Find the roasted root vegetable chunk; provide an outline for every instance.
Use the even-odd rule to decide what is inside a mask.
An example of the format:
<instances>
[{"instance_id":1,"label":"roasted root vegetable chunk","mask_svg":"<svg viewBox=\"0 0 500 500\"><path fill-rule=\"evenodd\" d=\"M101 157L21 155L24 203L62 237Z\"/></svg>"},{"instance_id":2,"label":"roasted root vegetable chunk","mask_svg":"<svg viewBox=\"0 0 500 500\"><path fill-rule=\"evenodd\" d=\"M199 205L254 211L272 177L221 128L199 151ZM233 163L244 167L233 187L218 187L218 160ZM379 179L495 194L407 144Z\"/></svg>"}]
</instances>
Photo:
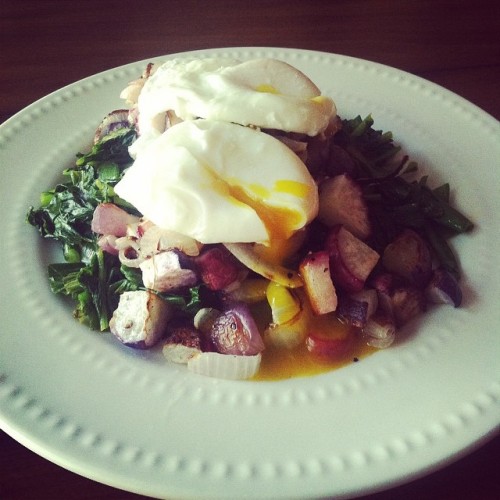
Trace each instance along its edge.
<instances>
[{"instance_id":1,"label":"roasted root vegetable chunk","mask_svg":"<svg viewBox=\"0 0 500 500\"><path fill-rule=\"evenodd\" d=\"M215 246L204 251L195 260L198 272L201 279L206 285L210 289L214 291L225 289L234 283L238 283L244 276L244 269L240 262L223 246Z\"/></svg>"},{"instance_id":2,"label":"roasted root vegetable chunk","mask_svg":"<svg viewBox=\"0 0 500 500\"><path fill-rule=\"evenodd\" d=\"M326 240L325 247L330 255L330 271L334 285L348 292L357 292L362 290L368 277L380 259L380 255L361 240L355 236L343 226L335 226L329 233Z\"/></svg>"},{"instance_id":3,"label":"roasted root vegetable chunk","mask_svg":"<svg viewBox=\"0 0 500 500\"><path fill-rule=\"evenodd\" d=\"M410 229L405 229L396 239L385 248L382 257L383 266L389 271L396 274L405 279L410 283L421 288L427 284L432 274L432 257L428 246L421 236L416 232Z\"/></svg>"},{"instance_id":4,"label":"roasted root vegetable chunk","mask_svg":"<svg viewBox=\"0 0 500 500\"><path fill-rule=\"evenodd\" d=\"M426 301L423 291L414 287L406 286L408 287L399 287L395 289L391 295L392 312L394 316L395 322L397 327L401 327L413 318L425 312L426 308Z\"/></svg>"},{"instance_id":5,"label":"roasted root vegetable chunk","mask_svg":"<svg viewBox=\"0 0 500 500\"><path fill-rule=\"evenodd\" d=\"M360 187L356 182L346 175L342 174L324 180L319 186L319 211L318 218L326 225L330 227L338 225L342 225L357 237L363 240L367 239L371 233L371 228L368 213L368 209L363 197L362 191Z\"/></svg>"},{"instance_id":6,"label":"roasted root vegetable chunk","mask_svg":"<svg viewBox=\"0 0 500 500\"><path fill-rule=\"evenodd\" d=\"M140 265L144 286L150 289L160 292L166 292L195 285L198 279L195 271L187 267L189 259L185 255L178 251L170 250L156 254L145 260Z\"/></svg>"},{"instance_id":7,"label":"roasted root vegetable chunk","mask_svg":"<svg viewBox=\"0 0 500 500\"><path fill-rule=\"evenodd\" d=\"M338 301L335 287L332 280L330 270L330 254L326 251L319 251L308 254L302 261L299 267L300 273L304 281L305 288L312 308L315 314L325 314L336 310Z\"/></svg>"},{"instance_id":8,"label":"roasted root vegetable chunk","mask_svg":"<svg viewBox=\"0 0 500 500\"><path fill-rule=\"evenodd\" d=\"M169 320L171 319L173 312L171 305L152 292L139 290L139 291L124 292L120 297L119 303L110 321L110 330L122 343L128 346L141 349L146 349L156 344L164 334Z\"/></svg>"},{"instance_id":9,"label":"roasted root vegetable chunk","mask_svg":"<svg viewBox=\"0 0 500 500\"><path fill-rule=\"evenodd\" d=\"M191 324L187 322L168 326L167 337L162 346L162 352L167 360L176 363L187 364L192 357L199 354L208 348L201 333Z\"/></svg>"}]
</instances>

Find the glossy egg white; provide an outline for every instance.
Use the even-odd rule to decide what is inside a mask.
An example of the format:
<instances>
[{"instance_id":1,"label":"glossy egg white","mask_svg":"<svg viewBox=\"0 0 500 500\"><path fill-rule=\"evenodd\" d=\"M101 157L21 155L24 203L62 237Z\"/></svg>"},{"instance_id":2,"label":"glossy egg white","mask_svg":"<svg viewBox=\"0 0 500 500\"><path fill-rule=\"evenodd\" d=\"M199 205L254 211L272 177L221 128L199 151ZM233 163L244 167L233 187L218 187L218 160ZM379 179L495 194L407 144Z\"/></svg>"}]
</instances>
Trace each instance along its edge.
<instances>
[{"instance_id":1,"label":"glossy egg white","mask_svg":"<svg viewBox=\"0 0 500 500\"><path fill-rule=\"evenodd\" d=\"M164 129L166 111L172 111L183 120L202 118L212 119L264 128L301 133L314 136L325 130L331 117L337 113L332 98L321 95L321 91L306 75L287 63L274 59L258 59L242 62L224 58L190 59L181 58L168 61L155 68L154 73L146 81L138 98L139 120L138 125L142 136L160 134Z\"/></svg>"},{"instance_id":2,"label":"glossy egg white","mask_svg":"<svg viewBox=\"0 0 500 500\"><path fill-rule=\"evenodd\" d=\"M132 204L147 218L162 228L173 230L191 237L202 243L233 242L267 242L274 239L287 238L316 217L318 210L318 196L317 187L303 162L284 144L267 134L251 128L215 120L189 120L173 126L157 137L144 143L137 153L135 161L115 188L117 194Z\"/></svg>"}]
</instances>

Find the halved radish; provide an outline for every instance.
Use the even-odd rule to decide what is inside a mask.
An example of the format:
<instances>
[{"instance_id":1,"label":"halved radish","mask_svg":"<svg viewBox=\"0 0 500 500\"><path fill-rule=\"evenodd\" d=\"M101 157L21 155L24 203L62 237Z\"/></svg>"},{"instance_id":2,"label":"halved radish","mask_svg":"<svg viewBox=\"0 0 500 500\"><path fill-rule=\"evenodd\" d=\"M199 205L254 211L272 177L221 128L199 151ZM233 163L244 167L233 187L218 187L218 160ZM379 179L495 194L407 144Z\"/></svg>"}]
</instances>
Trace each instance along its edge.
<instances>
[{"instance_id":1,"label":"halved radish","mask_svg":"<svg viewBox=\"0 0 500 500\"><path fill-rule=\"evenodd\" d=\"M357 292L362 290L365 282L380 258L379 254L342 226L335 226L330 232L325 243L325 247L330 255L330 266L332 278L335 285L349 292Z\"/></svg>"},{"instance_id":2,"label":"halved radish","mask_svg":"<svg viewBox=\"0 0 500 500\"><path fill-rule=\"evenodd\" d=\"M315 325L311 325L306 340L306 348L317 360L325 362L337 360L342 358L349 354L353 346L354 340L354 333L350 326L340 324L335 318L327 316L320 316L324 321Z\"/></svg>"},{"instance_id":3,"label":"halved radish","mask_svg":"<svg viewBox=\"0 0 500 500\"><path fill-rule=\"evenodd\" d=\"M359 185L344 173L324 180L319 186L319 208L318 219L328 226L332 227L339 224L343 225L352 233L357 237L363 240L367 239L371 233L371 227L369 219L367 206L363 198L362 191Z\"/></svg>"}]
</instances>

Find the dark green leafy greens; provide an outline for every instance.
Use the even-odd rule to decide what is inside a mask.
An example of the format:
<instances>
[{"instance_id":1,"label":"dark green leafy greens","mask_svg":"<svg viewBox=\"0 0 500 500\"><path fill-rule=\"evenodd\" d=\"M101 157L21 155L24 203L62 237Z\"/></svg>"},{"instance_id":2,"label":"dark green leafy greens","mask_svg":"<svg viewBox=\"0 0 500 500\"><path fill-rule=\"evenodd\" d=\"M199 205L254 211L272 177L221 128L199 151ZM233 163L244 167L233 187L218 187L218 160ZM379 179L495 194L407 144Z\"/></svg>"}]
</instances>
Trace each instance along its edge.
<instances>
[{"instance_id":1,"label":"dark green leafy greens","mask_svg":"<svg viewBox=\"0 0 500 500\"><path fill-rule=\"evenodd\" d=\"M405 228L411 228L418 231L426 240L442 267L459 277L460 272L458 262L448 242L449 237L472 229L473 225L470 220L450 204L450 187L448 183L435 188L429 187L427 175L415 179L418 166L406 156L398 158L400 147L394 144L392 133L379 131L373 128L374 121L370 115L365 118L358 117L342 121L342 130L334 136L334 144L347 152L352 160L350 174L362 185L364 197L368 205L373 229L373 236L369 242L372 247L380 252Z\"/></svg>"},{"instance_id":2,"label":"dark green leafy greens","mask_svg":"<svg viewBox=\"0 0 500 500\"><path fill-rule=\"evenodd\" d=\"M119 296L123 292L144 289L140 271L122 265L117 257L101 251L97 243L97 235L91 231L91 222L95 208L101 203L113 203L132 213L136 210L115 194L114 187L132 161L128 153L128 148L136 138L135 129L121 128L111 133L94 145L88 154L79 153L74 167L63 171L64 180L53 189L42 194L40 208L29 208L26 221L38 229L42 237L55 240L61 245L65 262L50 264L47 269L51 291L70 297L75 302L74 317L94 330L107 330L113 310L117 307ZM164 299L174 303L181 310L189 312L196 311L199 306L199 288L186 291L186 296L162 294Z\"/></svg>"}]
</instances>

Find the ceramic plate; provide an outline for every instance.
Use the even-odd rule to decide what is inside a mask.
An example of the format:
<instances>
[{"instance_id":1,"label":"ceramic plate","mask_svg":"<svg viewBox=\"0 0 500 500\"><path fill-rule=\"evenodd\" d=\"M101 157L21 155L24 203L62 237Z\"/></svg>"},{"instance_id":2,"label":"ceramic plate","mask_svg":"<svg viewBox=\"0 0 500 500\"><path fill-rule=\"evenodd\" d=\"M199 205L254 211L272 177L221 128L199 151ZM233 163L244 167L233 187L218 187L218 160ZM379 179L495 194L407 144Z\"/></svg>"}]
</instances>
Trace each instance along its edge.
<instances>
[{"instance_id":1,"label":"ceramic plate","mask_svg":"<svg viewBox=\"0 0 500 500\"><path fill-rule=\"evenodd\" d=\"M464 305L459 309L440 307L405 328L394 346L339 370L316 376L273 382L235 382L205 378L166 363L160 357L122 347L107 334L92 333L72 320L69 306L49 291L45 273L52 251L24 221L29 205L37 205L40 191L54 186L63 168L72 164L75 153L88 147L96 126L107 112L123 106L118 94L128 81L140 76L147 60L95 75L62 89L29 106L0 127L2 264L0 274L2 295L0 347L0 427L35 452L69 470L122 489L156 497L279 498L331 496L348 497L382 489L425 474L463 455L492 435L500 420L500 275L500 204L499 189L500 127L496 120L465 100L433 84L396 69L340 55L288 49L240 48L195 52L198 56L219 55L238 58L273 57L287 61L304 71L327 94L335 99L340 116L374 115L376 128L394 131L396 139L435 181L450 180L456 204L478 225L472 234L452 240L464 270Z\"/></svg>"}]
</instances>

